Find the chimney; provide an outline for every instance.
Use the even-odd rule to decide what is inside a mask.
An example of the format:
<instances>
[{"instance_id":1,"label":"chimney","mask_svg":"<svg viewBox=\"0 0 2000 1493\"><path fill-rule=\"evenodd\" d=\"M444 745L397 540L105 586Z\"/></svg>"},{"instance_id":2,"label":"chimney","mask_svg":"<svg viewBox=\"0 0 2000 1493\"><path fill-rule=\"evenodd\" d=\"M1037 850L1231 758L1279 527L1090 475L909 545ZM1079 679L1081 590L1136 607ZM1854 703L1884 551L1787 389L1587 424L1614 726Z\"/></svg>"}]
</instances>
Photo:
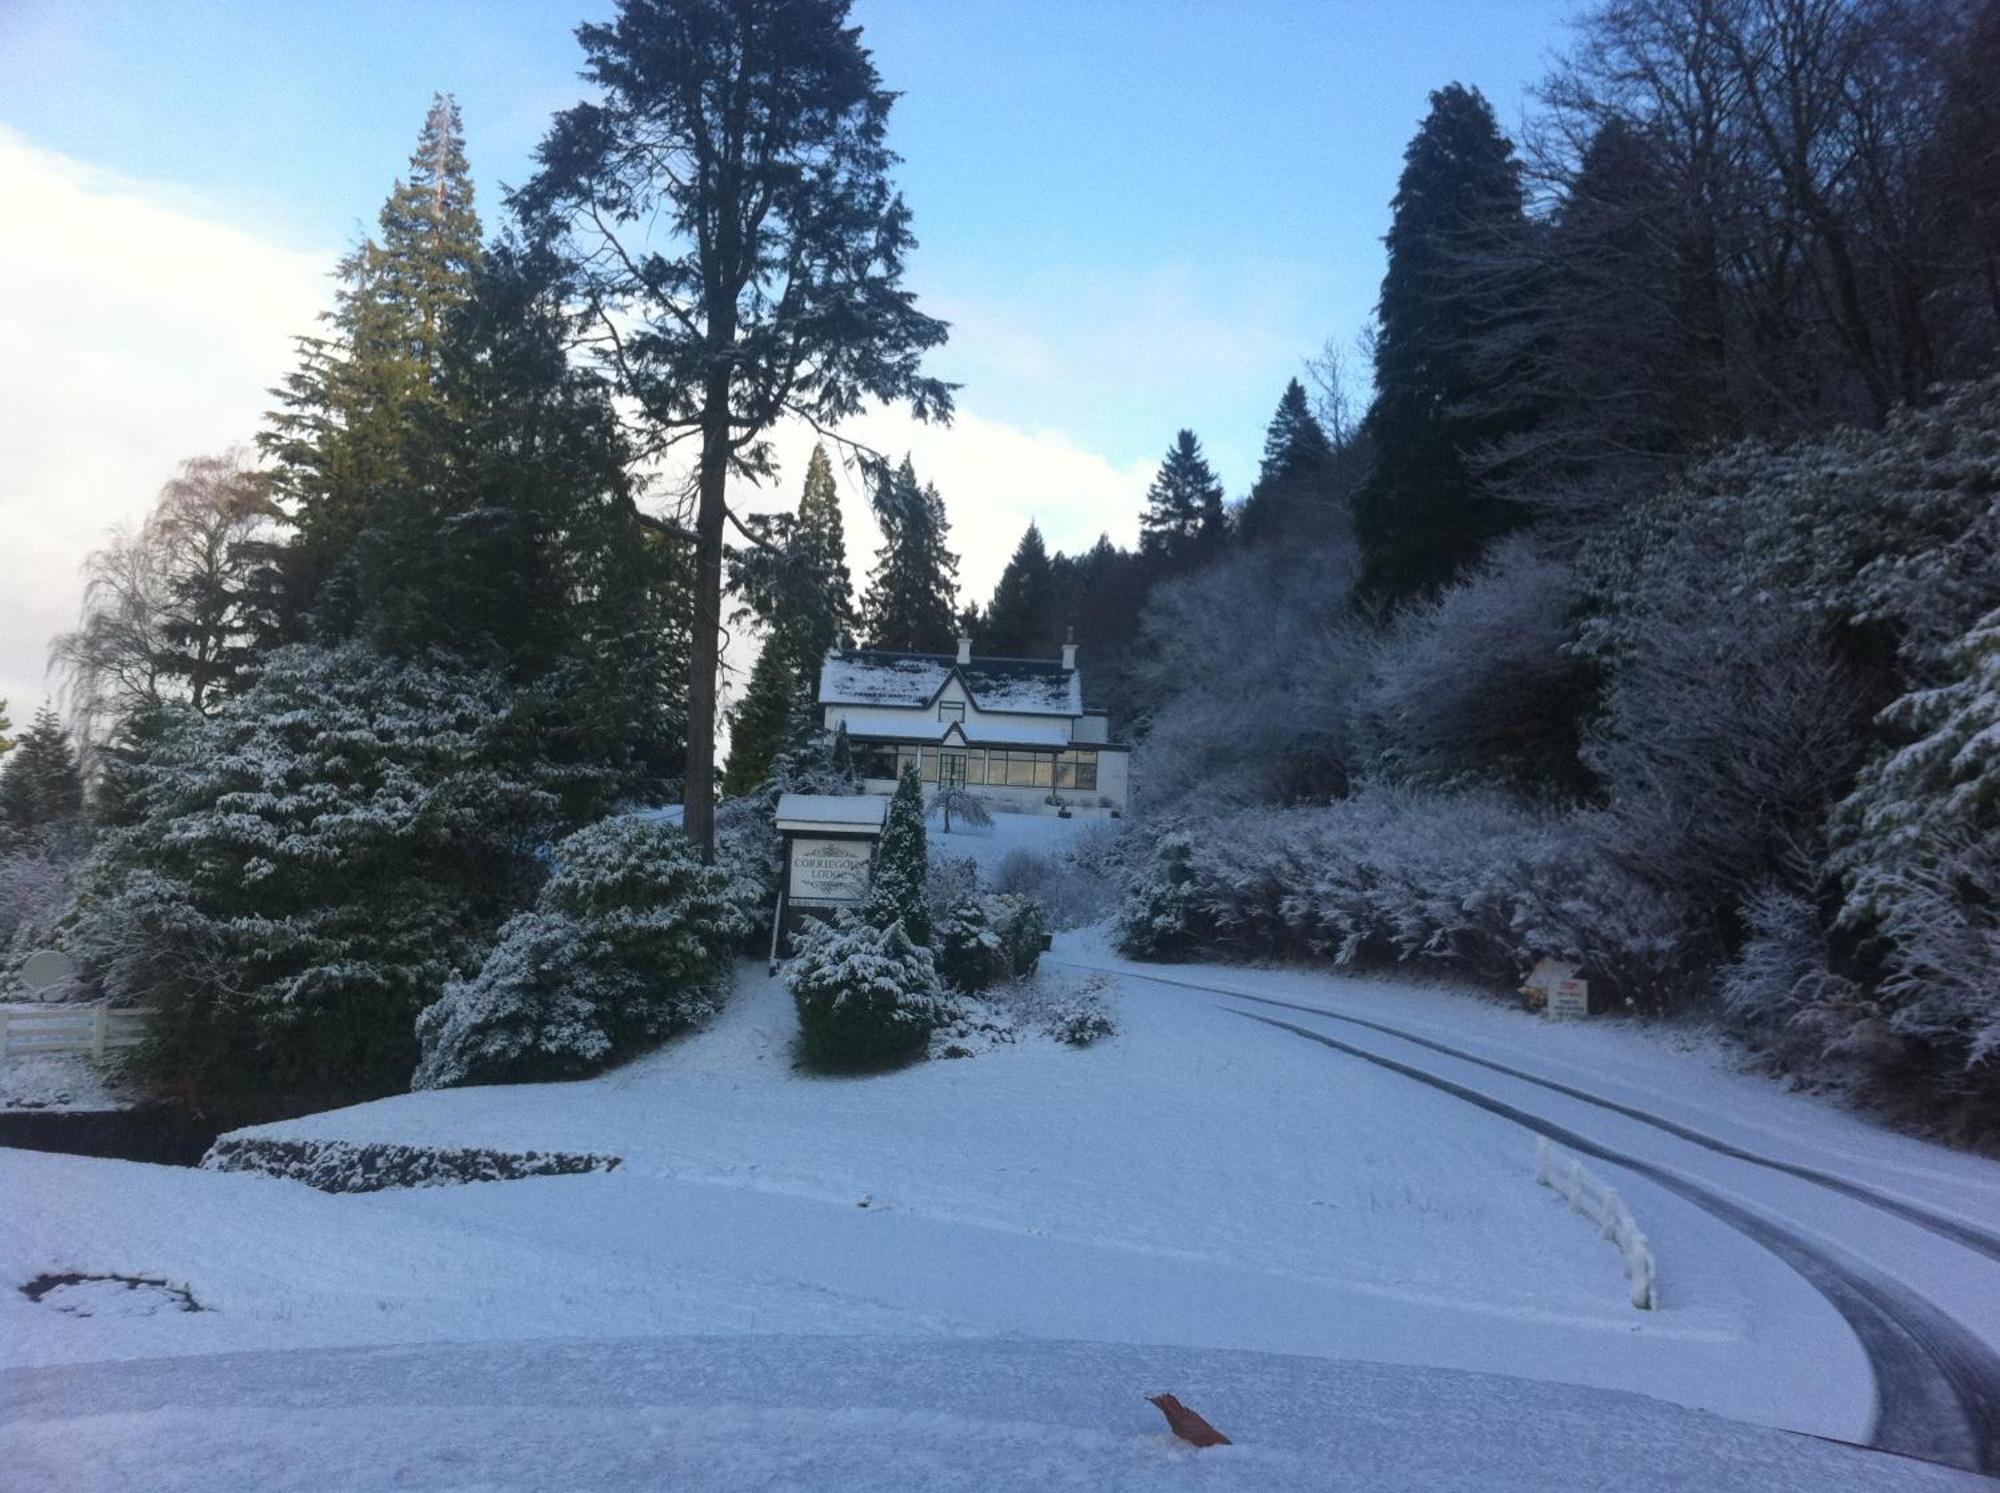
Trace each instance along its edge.
<instances>
[{"instance_id":1,"label":"chimney","mask_svg":"<svg viewBox=\"0 0 2000 1493\"><path fill-rule=\"evenodd\" d=\"M971 662L972 639L968 636L961 635L957 640L956 664L966 665Z\"/></svg>"},{"instance_id":2,"label":"chimney","mask_svg":"<svg viewBox=\"0 0 2000 1493\"><path fill-rule=\"evenodd\" d=\"M1074 670L1076 666L1077 647L1073 627L1066 629L1066 639L1062 646L1061 661L1062 668L1066 670Z\"/></svg>"}]
</instances>

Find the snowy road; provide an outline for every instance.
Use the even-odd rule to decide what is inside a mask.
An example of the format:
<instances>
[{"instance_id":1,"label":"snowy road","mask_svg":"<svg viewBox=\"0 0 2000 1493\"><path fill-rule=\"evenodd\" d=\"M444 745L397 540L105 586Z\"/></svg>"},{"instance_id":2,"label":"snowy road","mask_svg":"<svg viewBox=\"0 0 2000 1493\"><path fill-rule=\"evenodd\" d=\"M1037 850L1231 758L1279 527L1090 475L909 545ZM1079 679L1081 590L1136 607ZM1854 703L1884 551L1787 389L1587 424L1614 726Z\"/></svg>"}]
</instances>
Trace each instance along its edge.
<instances>
[{"instance_id":1,"label":"snowy road","mask_svg":"<svg viewBox=\"0 0 2000 1493\"><path fill-rule=\"evenodd\" d=\"M1746 1143L1527 1065L1518 1051L1474 1051L1398 1025L1321 1005L1257 994L1233 978L1160 974L1118 964L1128 977L1229 998L1245 1017L1450 1094L1621 1171L1618 1183L1644 1214L1647 1185L1676 1194L1770 1251L1812 1284L1842 1315L1867 1354L1876 1385L1877 1413L1869 1443L1882 1449L1991 1473L2000 1466L2000 1237L1986 1219L1965 1216L1965 1185L1945 1186L1943 1201L1917 1194L1925 1179L1909 1173L1898 1191L1832 1168L1816 1155L1782 1155L1768 1133ZM1274 1008L1306 1016L1311 1026L1266 1014Z\"/></svg>"}]
</instances>

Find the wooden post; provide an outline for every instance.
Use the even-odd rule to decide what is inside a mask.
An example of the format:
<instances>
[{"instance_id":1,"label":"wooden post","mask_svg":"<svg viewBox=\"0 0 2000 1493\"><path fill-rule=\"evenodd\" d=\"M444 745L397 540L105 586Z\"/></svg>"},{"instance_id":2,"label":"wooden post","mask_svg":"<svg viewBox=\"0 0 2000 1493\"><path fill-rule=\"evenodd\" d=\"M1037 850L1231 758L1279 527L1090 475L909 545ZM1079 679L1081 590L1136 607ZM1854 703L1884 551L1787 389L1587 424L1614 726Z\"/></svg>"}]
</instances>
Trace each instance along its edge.
<instances>
[{"instance_id":1,"label":"wooden post","mask_svg":"<svg viewBox=\"0 0 2000 1493\"><path fill-rule=\"evenodd\" d=\"M93 1009L92 1024L91 1049L94 1060L101 1065L105 1056L108 1027L108 1004L100 1003Z\"/></svg>"},{"instance_id":2,"label":"wooden post","mask_svg":"<svg viewBox=\"0 0 2000 1493\"><path fill-rule=\"evenodd\" d=\"M9 1025L9 1013L4 1010L0 1010L0 1059L4 1059L8 1051Z\"/></svg>"}]
</instances>

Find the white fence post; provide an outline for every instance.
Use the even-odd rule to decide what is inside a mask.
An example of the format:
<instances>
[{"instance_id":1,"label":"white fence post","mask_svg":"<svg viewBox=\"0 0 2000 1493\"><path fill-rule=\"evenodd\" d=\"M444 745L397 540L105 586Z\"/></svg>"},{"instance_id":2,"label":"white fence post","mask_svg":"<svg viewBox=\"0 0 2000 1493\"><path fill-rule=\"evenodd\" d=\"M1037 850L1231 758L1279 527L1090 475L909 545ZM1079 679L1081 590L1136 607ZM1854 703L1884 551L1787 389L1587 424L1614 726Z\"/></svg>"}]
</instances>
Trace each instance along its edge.
<instances>
[{"instance_id":1,"label":"white fence post","mask_svg":"<svg viewBox=\"0 0 2000 1493\"><path fill-rule=\"evenodd\" d=\"M7 1056L9 1032L9 1013L4 1010L0 1010L0 1060Z\"/></svg>"},{"instance_id":2,"label":"white fence post","mask_svg":"<svg viewBox=\"0 0 2000 1493\"><path fill-rule=\"evenodd\" d=\"M1657 1266L1651 1247L1621 1196L1612 1188L1602 1186L1583 1167L1579 1159L1560 1154L1545 1137L1539 1137L1537 1148L1537 1181L1562 1195L1574 1210L1599 1225L1602 1237L1617 1244L1629 1283L1631 1305L1644 1311L1658 1308Z\"/></svg>"},{"instance_id":3,"label":"white fence post","mask_svg":"<svg viewBox=\"0 0 2000 1493\"><path fill-rule=\"evenodd\" d=\"M106 1040L108 1035L108 1004L100 1003L94 1008L92 1021L91 1048L93 1059L101 1064L105 1055Z\"/></svg>"}]
</instances>

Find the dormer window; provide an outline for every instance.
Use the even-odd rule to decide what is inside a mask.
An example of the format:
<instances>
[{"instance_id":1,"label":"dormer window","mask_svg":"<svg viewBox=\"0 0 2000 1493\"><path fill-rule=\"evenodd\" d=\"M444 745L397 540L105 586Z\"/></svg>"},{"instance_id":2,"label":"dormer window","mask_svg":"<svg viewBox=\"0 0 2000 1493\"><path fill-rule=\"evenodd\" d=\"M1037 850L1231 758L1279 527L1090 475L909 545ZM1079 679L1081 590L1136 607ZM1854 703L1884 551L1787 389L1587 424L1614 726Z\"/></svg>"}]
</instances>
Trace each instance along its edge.
<instances>
[{"instance_id":1,"label":"dormer window","mask_svg":"<svg viewBox=\"0 0 2000 1493\"><path fill-rule=\"evenodd\" d=\"M940 701L938 705L938 718L940 722L957 722L962 724L965 718L965 704L961 702Z\"/></svg>"}]
</instances>

